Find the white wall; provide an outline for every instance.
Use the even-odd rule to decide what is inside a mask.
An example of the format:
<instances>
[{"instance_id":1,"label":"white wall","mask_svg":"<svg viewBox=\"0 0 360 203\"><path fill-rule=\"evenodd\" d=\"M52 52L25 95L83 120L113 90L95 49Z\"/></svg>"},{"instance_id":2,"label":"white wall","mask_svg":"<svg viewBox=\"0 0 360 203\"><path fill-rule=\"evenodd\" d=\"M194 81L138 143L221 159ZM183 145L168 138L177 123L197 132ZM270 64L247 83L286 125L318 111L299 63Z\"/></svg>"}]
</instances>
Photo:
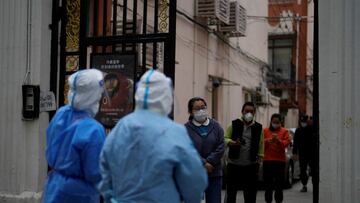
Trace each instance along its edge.
<instances>
[{"instance_id":1,"label":"white wall","mask_svg":"<svg viewBox=\"0 0 360 203\"><path fill-rule=\"evenodd\" d=\"M241 112L241 108L244 102L244 93L243 88L254 90L263 80L262 66L267 62L267 24L265 21L255 22L248 24L246 37L238 38L232 38L230 41L232 47L229 46L215 36L178 14L177 21L176 50L176 60L178 63L175 69L175 120L182 123L186 122L188 117L187 108L187 102L192 97L197 96L204 97L207 102L210 115L212 107L212 84L209 80L209 76L215 76L227 81L226 83L232 85L223 85L218 88L218 117L216 118L224 128L234 119L240 116ZM248 9L248 15L267 16L267 4L262 0L242 0L243 6ZM194 18L196 1L178 1L178 9ZM274 101L276 107L267 106L273 110L264 109L265 113L259 114L258 120L267 121L270 117L272 112L278 112L278 101ZM239 49L236 49L237 45L245 52L259 59L259 61L255 61L241 53Z\"/></svg>"},{"instance_id":2,"label":"white wall","mask_svg":"<svg viewBox=\"0 0 360 203\"><path fill-rule=\"evenodd\" d=\"M259 20L248 18L247 25L247 33L246 37L242 38L238 38L240 46L246 51L255 56L266 62L268 61L268 22L265 20ZM240 0L241 4L245 7L248 16L268 16L268 1L260 0Z\"/></svg>"},{"instance_id":3,"label":"white wall","mask_svg":"<svg viewBox=\"0 0 360 203\"><path fill-rule=\"evenodd\" d=\"M289 108L286 116L285 119L285 127L288 128L296 128L298 127L299 113L299 109L295 108L291 108L290 110Z\"/></svg>"},{"instance_id":4,"label":"white wall","mask_svg":"<svg viewBox=\"0 0 360 203\"><path fill-rule=\"evenodd\" d=\"M360 79L360 25L359 21L360 17L360 1L356 0L329 0L327 1L319 1L319 67L320 87L319 86L320 111L320 202L349 203L359 202L360 198L360 161L359 157L360 151L359 145L360 141L359 133L360 129Z\"/></svg>"},{"instance_id":5,"label":"white wall","mask_svg":"<svg viewBox=\"0 0 360 203\"><path fill-rule=\"evenodd\" d=\"M30 1L18 0L2 0L0 3L0 28L0 90L2 94L0 104L0 202L37 202L39 201L46 173L46 166L44 157L45 135L45 131L48 121L48 117L47 113L41 113L40 118L33 121L22 121L22 98L21 87L26 71L27 63L30 67L31 73L30 77L33 84L40 85L42 90L48 90L49 86L50 56L50 31L47 26L51 23L51 1L47 0L34 0ZM31 6L32 18L31 22L27 20L28 9L27 8L28 2L32 2ZM30 39L29 48L29 52L27 52L27 39ZM28 53L29 55L29 61L25 60ZM31 24L31 28L27 29L27 24ZM31 36L27 34L31 32Z\"/></svg>"},{"instance_id":6,"label":"white wall","mask_svg":"<svg viewBox=\"0 0 360 203\"><path fill-rule=\"evenodd\" d=\"M258 108L256 114L257 119L256 120L263 125L263 128L269 127L270 125L270 119L272 114L279 113L279 104L280 98L274 96L270 94L272 93L268 93L269 100L269 104L267 106L263 106Z\"/></svg>"}]
</instances>

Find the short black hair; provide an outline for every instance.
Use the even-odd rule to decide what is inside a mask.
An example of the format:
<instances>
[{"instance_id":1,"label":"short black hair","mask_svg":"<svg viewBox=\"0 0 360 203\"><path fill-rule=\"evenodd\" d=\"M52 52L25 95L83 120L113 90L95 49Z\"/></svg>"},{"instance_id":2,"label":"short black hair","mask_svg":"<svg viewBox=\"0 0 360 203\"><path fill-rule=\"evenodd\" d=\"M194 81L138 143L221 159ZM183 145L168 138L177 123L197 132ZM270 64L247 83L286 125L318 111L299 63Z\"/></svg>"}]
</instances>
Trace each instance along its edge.
<instances>
[{"instance_id":1,"label":"short black hair","mask_svg":"<svg viewBox=\"0 0 360 203\"><path fill-rule=\"evenodd\" d=\"M242 107L241 113L242 112L243 112L246 106L252 106L256 112L256 108L254 103L252 102L245 102Z\"/></svg>"},{"instance_id":2,"label":"short black hair","mask_svg":"<svg viewBox=\"0 0 360 203\"><path fill-rule=\"evenodd\" d=\"M299 119L301 123L302 120L302 122L306 122L308 120L308 116L306 115L301 115Z\"/></svg>"}]
</instances>

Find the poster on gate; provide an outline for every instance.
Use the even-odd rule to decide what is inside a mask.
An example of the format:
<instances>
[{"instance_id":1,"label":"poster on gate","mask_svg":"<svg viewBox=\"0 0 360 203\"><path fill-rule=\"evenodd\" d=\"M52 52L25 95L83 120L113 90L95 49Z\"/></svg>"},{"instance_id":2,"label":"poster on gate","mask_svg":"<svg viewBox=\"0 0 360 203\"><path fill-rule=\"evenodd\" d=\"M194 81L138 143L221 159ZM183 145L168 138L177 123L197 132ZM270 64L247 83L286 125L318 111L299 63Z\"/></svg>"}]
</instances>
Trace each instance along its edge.
<instances>
[{"instance_id":1,"label":"poster on gate","mask_svg":"<svg viewBox=\"0 0 360 203\"><path fill-rule=\"evenodd\" d=\"M91 54L91 67L99 70L104 73L104 85L106 92L102 97L100 101L99 110L95 118L107 128L111 128L115 126L118 121L123 117L133 111L134 105L134 87L136 64L136 54Z\"/></svg>"}]
</instances>

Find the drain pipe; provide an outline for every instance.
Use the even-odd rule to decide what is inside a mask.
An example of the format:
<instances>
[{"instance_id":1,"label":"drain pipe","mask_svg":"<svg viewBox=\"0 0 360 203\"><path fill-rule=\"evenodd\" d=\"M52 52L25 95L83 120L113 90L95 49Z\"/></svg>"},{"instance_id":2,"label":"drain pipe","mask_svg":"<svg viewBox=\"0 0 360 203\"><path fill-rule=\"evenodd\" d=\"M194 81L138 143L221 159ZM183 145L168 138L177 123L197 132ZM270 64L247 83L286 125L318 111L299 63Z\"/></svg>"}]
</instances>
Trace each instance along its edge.
<instances>
[{"instance_id":1,"label":"drain pipe","mask_svg":"<svg viewBox=\"0 0 360 203\"><path fill-rule=\"evenodd\" d=\"M314 0L314 30L313 53L313 73L314 77L313 88L313 123L315 128L314 130L314 134L316 138L315 152L314 169L312 178L314 178L313 183L313 203L319 203L319 170L320 164L319 166L320 158L320 136L319 123L320 125L319 118L319 26L318 22L319 18L318 11L319 11L318 6L318 0Z\"/></svg>"},{"instance_id":2,"label":"drain pipe","mask_svg":"<svg viewBox=\"0 0 360 203\"><path fill-rule=\"evenodd\" d=\"M23 82L23 84L31 84L31 76L30 78L31 70L31 45L32 35L31 37L32 31L31 32L32 26L32 0L28 0L27 3L27 18L26 37L26 73Z\"/></svg>"}]
</instances>

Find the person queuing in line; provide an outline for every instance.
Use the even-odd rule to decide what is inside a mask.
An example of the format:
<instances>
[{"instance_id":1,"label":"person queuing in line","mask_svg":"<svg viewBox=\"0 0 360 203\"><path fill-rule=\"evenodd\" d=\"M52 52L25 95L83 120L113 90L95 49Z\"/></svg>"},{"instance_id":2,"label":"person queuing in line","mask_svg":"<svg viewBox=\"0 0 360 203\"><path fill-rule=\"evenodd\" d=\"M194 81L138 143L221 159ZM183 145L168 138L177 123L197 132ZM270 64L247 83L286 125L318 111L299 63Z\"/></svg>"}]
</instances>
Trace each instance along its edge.
<instances>
[{"instance_id":1,"label":"person queuing in line","mask_svg":"<svg viewBox=\"0 0 360 203\"><path fill-rule=\"evenodd\" d=\"M301 182L303 186L301 190L301 192L307 192L307 185L309 177L309 174L308 167L311 172L311 170L313 165L312 158L315 154L315 140L314 131L312 125L309 125L308 120L308 116L304 115L301 115L299 121L299 126L296 130L295 132L294 139L293 152L294 158L299 160L300 168L300 176Z\"/></svg>"},{"instance_id":2,"label":"person queuing in line","mask_svg":"<svg viewBox=\"0 0 360 203\"><path fill-rule=\"evenodd\" d=\"M208 186L205 191L205 197L206 203L221 203L222 175L221 159L224 153L224 132L221 126L215 120L208 117L206 101L203 98L195 97L190 99L188 103L188 113L190 114L189 121L185 125L192 140L195 146L201 157L204 166L208 174Z\"/></svg>"},{"instance_id":3,"label":"person queuing in line","mask_svg":"<svg viewBox=\"0 0 360 203\"><path fill-rule=\"evenodd\" d=\"M173 99L171 80L161 73L155 70L151 69L144 74L139 81L135 95L135 111L129 114L120 120L109 134L102 151L100 164L102 177L99 188L106 202L153 203L179 203L183 201L186 203L200 203L202 195L207 185L207 176L199 155L194 147L185 127L172 121L168 116L172 109Z\"/></svg>"},{"instance_id":4,"label":"person queuing in line","mask_svg":"<svg viewBox=\"0 0 360 203\"><path fill-rule=\"evenodd\" d=\"M242 187L245 203L256 203L258 173L259 165L262 161L264 149L262 124L256 122L254 116L256 111L254 103L250 102L246 102L242 108L242 116L231 123L225 133L225 144L229 147L227 165L226 193L225 202L228 203L235 203L236 201L237 190Z\"/></svg>"},{"instance_id":5,"label":"person queuing in line","mask_svg":"<svg viewBox=\"0 0 360 203\"><path fill-rule=\"evenodd\" d=\"M58 110L48 126L46 136L47 136L46 145L46 157L48 164L51 168L48 177L43 198L43 203L96 203L100 201L100 195L95 186L101 179L99 167L99 158L102 146L105 140L105 131L102 125L93 118L96 114L99 108L99 102L104 90L103 85L103 73L94 69L89 69L76 72L70 76L68 98L69 104L62 107Z\"/></svg>"},{"instance_id":6,"label":"person queuing in line","mask_svg":"<svg viewBox=\"0 0 360 203\"><path fill-rule=\"evenodd\" d=\"M274 198L276 203L281 203L283 200L283 184L285 180L285 164L286 158L285 151L286 147L290 144L290 140L288 130L281 126L281 114L272 114L270 122L270 126L264 129L264 140L265 146L263 164L263 178L265 185L265 199L266 203L271 203L273 199L273 193L275 190Z\"/></svg>"}]
</instances>

